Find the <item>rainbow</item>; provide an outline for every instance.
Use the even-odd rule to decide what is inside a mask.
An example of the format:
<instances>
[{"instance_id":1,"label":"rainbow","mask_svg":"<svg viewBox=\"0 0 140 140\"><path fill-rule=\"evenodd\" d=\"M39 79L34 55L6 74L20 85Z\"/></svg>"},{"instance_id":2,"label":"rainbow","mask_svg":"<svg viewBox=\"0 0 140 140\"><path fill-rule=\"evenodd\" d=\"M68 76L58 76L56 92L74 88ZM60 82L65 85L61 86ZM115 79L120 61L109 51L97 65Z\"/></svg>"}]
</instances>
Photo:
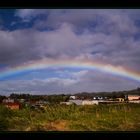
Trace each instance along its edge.
<instances>
[{"instance_id":1,"label":"rainbow","mask_svg":"<svg viewBox=\"0 0 140 140\"><path fill-rule=\"evenodd\" d=\"M76 60L67 59L61 60L43 59L44 60L41 60L24 64L23 64L20 66L9 68L6 69L0 72L0 79L4 79L6 77L11 76L15 74L22 74L22 73L30 71L35 70L43 69L53 67L76 67L85 68L90 70L94 70L101 71L106 73L110 73L110 74L119 76L124 77L135 80L139 82L140 82L140 72L135 71L130 69L119 66L115 66L108 64L101 63L96 61L85 59L87 60L80 60L76 59Z\"/></svg>"}]
</instances>

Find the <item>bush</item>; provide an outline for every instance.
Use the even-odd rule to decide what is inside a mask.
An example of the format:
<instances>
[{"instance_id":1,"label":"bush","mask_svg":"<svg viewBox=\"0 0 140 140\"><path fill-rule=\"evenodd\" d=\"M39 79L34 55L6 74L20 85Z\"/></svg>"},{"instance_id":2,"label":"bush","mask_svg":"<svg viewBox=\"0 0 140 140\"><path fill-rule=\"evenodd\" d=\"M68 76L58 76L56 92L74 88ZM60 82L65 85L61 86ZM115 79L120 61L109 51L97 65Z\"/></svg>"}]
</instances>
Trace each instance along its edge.
<instances>
[{"instance_id":1,"label":"bush","mask_svg":"<svg viewBox=\"0 0 140 140\"><path fill-rule=\"evenodd\" d=\"M0 117L0 131L7 131L8 129L9 124L6 118Z\"/></svg>"}]
</instances>

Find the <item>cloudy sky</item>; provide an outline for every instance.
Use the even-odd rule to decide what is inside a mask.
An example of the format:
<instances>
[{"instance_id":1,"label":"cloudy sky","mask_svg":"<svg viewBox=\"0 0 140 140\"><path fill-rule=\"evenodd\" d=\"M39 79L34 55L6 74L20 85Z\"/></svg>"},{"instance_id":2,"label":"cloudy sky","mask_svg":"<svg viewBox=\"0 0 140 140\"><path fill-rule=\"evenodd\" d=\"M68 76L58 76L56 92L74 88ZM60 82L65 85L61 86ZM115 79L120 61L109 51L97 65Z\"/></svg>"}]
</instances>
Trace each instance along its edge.
<instances>
[{"instance_id":1,"label":"cloudy sky","mask_svg":"<svg viewBox=\"0 0 140 140\"><path fill-rule=\"evenodd\" d=\"M1 75L0 80L0 94L6 95L15 92L19 93L20 92L35 94L51 94L85 92L83 91L92 92L109 91L134 89L140 86L140 81L123 76L120 76L95 69L89 69L85 67L76 66L66 67L59 67L59 61L57 60L70 60L74 62L78 60L88 60L118 67L120 66L124 68L130 69L133 71L140 72L140 10L134 9L9 9L0 9L0 71ZM42 62L42 60L51 60L58 62L58 65L54 67L49 67L25 71L21 69L20 73L16 73L6 76L2 76L3 72L13 68L31 63Z\"/></svg>"}]
</instances>

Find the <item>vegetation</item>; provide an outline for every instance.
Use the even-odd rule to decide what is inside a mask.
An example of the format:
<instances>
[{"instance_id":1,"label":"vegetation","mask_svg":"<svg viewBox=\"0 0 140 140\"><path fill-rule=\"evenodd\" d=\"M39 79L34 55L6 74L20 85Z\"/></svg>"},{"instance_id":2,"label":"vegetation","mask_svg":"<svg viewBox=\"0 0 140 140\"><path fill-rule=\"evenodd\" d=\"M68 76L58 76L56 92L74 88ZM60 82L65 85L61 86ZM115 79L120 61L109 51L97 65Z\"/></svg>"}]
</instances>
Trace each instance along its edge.
<instances>
[{"instance_id":1,"label":"vegetation","mask_svg":"<svg viewBox=\"0 0 140 140\"><path fill-rule=\"evenodd\" d=\"M56 104L62 102L68 101L71 94L68 94L64 95L66 94L48 95L33 95L21 93L21 94L12 93L10 96L10 98L12 98L16 100L17 99L25 99L26 101L30 100L34 101L41 100L46 101L52 104ZM98 96L106 97L111 98L114 100L114 99L119 98L125 98L125 95L131 94L132 95L140 95L140 88L138 87L139 88L127 91L121 91L105 92L97 92L97 93L95 92L91 93L85 92L73 94L77 96L77 99L93 99L93 97ZM4 96L0 96L0 102L5 98L7 97Z\"/></svg>"},{"instance_id":2,"label":"vegetation","mask_svg":"<svg viewBox=\"0 0 140 140\"><path fill-rule=\"evenodd\" d=\"M140 116L139 118L140 110L140 104L116 104L110 105L112 104L108 105L96 105L84 106L68 105L70 106L62 105L47 105L45 109L45 111L39 110L32 110L29 108L24 108L20 110L11 110L3 106L0 106L0 131L140 131Z\"/></svg>"},{"instance_id":3,"label":"vegetation","mask_svg":"<svg viewBox=\"0 0 140 140\"><path fill-rule=\"evenodd\" d=\"M43 100L41 101L46 101L52 104L56 104L62 102L68 101L69 99L69 95L60 94L58 95L37 95L23 94L18 94L12 93L10 96L10 98L17 100L18 99L25 99L27 102L27 100L34 101Z\"/></svg>"},{"instance_id":4,"label":"vegetation","mask_svg":"<svg viewBox=\"0 0 140 140\"><path fill-rule=\"evenodd\" d=\"M4 96L0 95L0 103L2 103L2 100L7 98L5 97L7 96Z\"/></svg>"}]
</instances>

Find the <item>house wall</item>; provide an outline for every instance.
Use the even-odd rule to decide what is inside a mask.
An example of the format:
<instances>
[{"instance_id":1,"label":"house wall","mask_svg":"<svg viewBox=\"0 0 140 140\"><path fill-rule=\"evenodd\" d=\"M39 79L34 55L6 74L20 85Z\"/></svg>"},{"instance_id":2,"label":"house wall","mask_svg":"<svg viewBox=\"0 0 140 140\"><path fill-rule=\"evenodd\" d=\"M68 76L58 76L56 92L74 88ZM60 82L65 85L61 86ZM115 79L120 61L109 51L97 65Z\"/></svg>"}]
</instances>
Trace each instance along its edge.
<instances>
[{"instance_id":1,"label":"house wall","mask_svg":"<svg viewBox=\"0 0 140 140\"><path fill-rule=\"evenodd\" d=\"M17 103L13 103L9 102L10 103L4 103L2 104L8 108L13 109L20 109L21 108L21 104Z\"/></svg>"},{"instance_id":2,"label":"house wall","mask_svg":"<svg viewBox=\"0 0 140 140\"><path fill-rule=\"evenodd\" d=\"M74 96L70 96L70 99L76 99L76 97Z\"/></svg>"},{"instance_id":3,"label":"house wall","mask_svg":"<svg viewBox=\"0 0 140 140\"><path fill-rule=\"evenodd\" d=\"M86 101L82 101L82 105L92 105L97 104L98 106L98 101L88 101L84 100Z\"/></svg>"},{"instance_id":4,"label":"house wall","mask_svg":"<svg viewBox=\"0 0 140 140\"><path fill-rule=\"evenodd\" d=\"M128 94L128 100L139 100L140 96L129 96Z\"/></svg>"},{"instance_id":5,"label":"house wall","mask_svg":"<svg viewBox=\"0 0 140 140\"><path fill-rule=\"evenodd\" d=\"M14 99L7 98L9 99L3 99L3 101L1 102L6 103L10 103L8 102L13 103L14 103Z\"/></svg>"},{"instance_id":6,"label":"house wall","mask_svg":"<svg viewBox=\"0 0 140 140\"><path fill-rule=\"evenodd\" d=\"M82 105L82 100L69 100L69 102L71 102L77 105Z\"/></svg>"},{"instance_id":7,"label":"house wall","mask_svg":"<svg viewBox=\"0 0 140 140\"><path fill-rule=\"evenodd\" d=\"M11 109L19 109L19 105L13 105L8 107Z\"/></svg>"},{"instance_id":8,"label":"house wall","mask_svg":"<svg viewBox=\"0 0 140 140\"><path fill-rule=\"evenodd\" d=\"M122 98L116 98L117 101L122 102L125 100Z\"/></svg>"},{"instance_id":9,"label":"house wall","mask_svg":"<svg viewBox=\"0 0 140 140\"><path fill-rule=\"evenodd\" d=\"M133 101L129 101L129 103L140 103L140 100L131 100Z\"/></svg>"}]
</instances>

